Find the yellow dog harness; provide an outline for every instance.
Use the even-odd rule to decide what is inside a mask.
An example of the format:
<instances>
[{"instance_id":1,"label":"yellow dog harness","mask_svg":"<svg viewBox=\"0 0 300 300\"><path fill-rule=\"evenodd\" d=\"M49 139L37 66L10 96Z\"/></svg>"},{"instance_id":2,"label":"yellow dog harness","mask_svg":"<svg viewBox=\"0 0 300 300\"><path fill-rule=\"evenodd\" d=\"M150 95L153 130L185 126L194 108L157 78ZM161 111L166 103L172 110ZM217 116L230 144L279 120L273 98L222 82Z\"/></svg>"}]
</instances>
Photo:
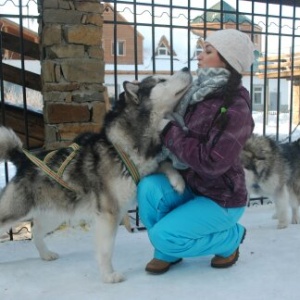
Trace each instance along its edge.
<instances>
[{"instance_id":1,"label":"yellow dog harness","mask_svg":"<svg viewBox=\"0 0 300 300\"><path fill-rule=\"evenodd\" d=\"M69 186L63 179L63 174L66 168L71 161L77 154L80 147L77 143L73 143L67 148L71 148L72 152L66 158L57 171L52 170L48 165L49 161L55 154L58 150L51 151L45 156L43 160L38 158L27 150L26 149L22 149L24 153L30 160L33 163L43 171L47 175L53 179L57 182L62 186L73 192L77 192L77 190ZM116 145L113 145L119 156L122 161L126 167L132 178L137 185L140 179L140 175L135 165L124 151Z\"/></svg>"},{"instance_id":2,"label":"yellow dog harness","mask_svg":"<svg viewBox=\"0 0 300 300\"><path fill-rule=\"evenodd\" d=\"M61 165L57 171L55 171L48 167L47 163L48 164L50 160L58 150L55 150L48 153L43 160L41 160L27 150L23 149L24 154L37 166L49 176L59 183L61 185L69 190L76 192L76 189L75 189L71 187L62 179L64 171L67 166L75 156L80 148L80 146L76 143L74 143L67 147L72 149L72 151L67 157Z\"/></svg>"}]
</instances>

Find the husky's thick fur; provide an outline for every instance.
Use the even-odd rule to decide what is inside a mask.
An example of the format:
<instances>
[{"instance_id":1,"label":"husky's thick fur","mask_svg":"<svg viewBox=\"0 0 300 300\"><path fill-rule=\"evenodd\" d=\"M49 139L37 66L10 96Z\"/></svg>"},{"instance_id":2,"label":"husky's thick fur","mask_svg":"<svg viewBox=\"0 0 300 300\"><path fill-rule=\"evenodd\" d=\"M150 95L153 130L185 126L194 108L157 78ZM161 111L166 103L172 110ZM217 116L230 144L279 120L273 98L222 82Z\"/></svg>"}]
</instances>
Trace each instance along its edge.
<instances>
[{"instance_id":1,"label":"husky's thick fur","mask_svg":"<svg viewBox=\"0 0 300 300\"><path fill-rule=\"evenodd\" d=\"M6 230L21 220L33 219L33 238L41 258L45 260L52 260L57 259L58 255L48 249L43 239L46 234L54 229L64 221L76 214L94 216L95 222L96 253L103 281L111 283L123 281L124 277L121 273L115 272L112 266L112 257L114 241L118 226L129 208L133 206L136 196L136 184L118 154L114 145L118 146L136 166L141 178L157 170L158 166L156 157L161 148L159 133L159 124L166 114L171 112L192 83L192 76L186 68L164 79L154 76L147 77L139 83L124 82L124 93L112 111L107 114L103 130L99 134L93 133L85 133L79 136L74 140L80 147L77 154L66 168L63 174L63 179L75 192L60 185L29 160L24 154L21 141L11 129L0 127L0 161L6 160L14 163L17 169L15 176L2 191L0 202L0 228ZM176 190L183 191L185 181L176 173L164 165L164 170ZM52 169L57 170L62 161L69 155L69 148L64 148L57 151L50 161Z\"/></svg>"},{"instance_id":2,"label":"husky's thick fur","mask_svg":"<svg viewBox=\"0 0 300 300\"><path fill-rule=\"evenodd\" d=\"M246 143L242 152L241 158L245 171L247 187L250 194L252 193L269 197L274 201L276 211L274 217L278 219L278 228L286 228L289 223L289 206L291 207L292 213L291 223L295 224L299 223L299 214L298 209L300 202L300 139L290 143L278 143L270 137L257 135L254 134Z\"/></svg>"}]
</instances>

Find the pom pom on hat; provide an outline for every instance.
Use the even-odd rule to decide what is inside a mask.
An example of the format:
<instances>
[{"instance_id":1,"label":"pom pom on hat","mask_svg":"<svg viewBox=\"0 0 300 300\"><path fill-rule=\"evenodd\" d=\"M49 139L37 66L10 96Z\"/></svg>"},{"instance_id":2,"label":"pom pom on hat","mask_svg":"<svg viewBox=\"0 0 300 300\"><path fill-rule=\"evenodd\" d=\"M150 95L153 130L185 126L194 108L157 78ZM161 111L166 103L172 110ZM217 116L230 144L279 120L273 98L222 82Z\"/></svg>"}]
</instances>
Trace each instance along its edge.
<instances>
[{"instance_id":1,"label":"pom pom on hat","mask_svg":"<svg viewBox=\"0 0 300 300\"><path fill-rule=\"evenodd\" d=\"M210 43L224 58L238 73L249 71L251 66L255 59L254 54L255 49L254 45L248 35L238 30L234 29L225 29L223 30L219 30L212 33L207 37L206 42Z\"/></svg>"}]
</instances>

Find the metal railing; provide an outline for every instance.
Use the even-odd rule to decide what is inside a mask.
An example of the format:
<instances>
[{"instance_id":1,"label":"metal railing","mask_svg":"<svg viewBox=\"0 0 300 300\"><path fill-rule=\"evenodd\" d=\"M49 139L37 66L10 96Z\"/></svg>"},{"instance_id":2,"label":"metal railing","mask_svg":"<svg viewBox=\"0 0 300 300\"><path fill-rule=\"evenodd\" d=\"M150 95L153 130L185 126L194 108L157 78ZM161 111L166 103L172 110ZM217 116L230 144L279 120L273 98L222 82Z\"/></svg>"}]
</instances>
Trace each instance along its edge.
<instances>
[{"instance_id":1,"label":"metal railing","mask_svg":"<svg viewBox=\"0 0 300 300\"><path fill-rule=\"evenodd\" d=\"M269 3L277 1L243 1L238 0L216 1L195 1L191 0L181 1L174 0L166 1L132 1L117 0L103 2L107 6L107 11L111 10L112 18L104 18L104 29L110 27L114 37L108 36L114 41L110 44L104 35L103 51L114 53L112 62L106 62L106 69L111 71L105 75L106 83L115 89L111 92L111 97L116 98L121 88L124 78L138 80L151 73L172 73L184 64L194 72L197 68L196 61L197 43L201 42L212 31L223 28L237 28L249 34L257 48L257 59L249 73L243 75L243 83L251 93L254 118L258 125L255 129L257 133L265 135L272 135L278 140L290 140L299 135L298 130L294 131L300 120L298 90L300 74L300 14L300 8L296 1L292 1L293 5L284 5L285 1L280 1L276 4ZM125 73L123 54L118 53L118 43L127 38L128 50L133 56ZM166 46L170 53L163 58L158 53L160 45ZM140 36L144 37L142 47L139 41ZM141 53L143 53L143 62L139 63ZM162 36L167 42L160 44ZM115 48L110 50L112 44Z\"/></svg>"},{"instance_id":2,"label":"metal railing","mask_svg":"<svg viewBox=\"0 0 300 300\"><path fill-rule=\"evenodd\" d=\"M171 74L184 64L192 70L196 70L196 59L197 47L211 31L224 28L236 28L248 33L257 48L257 60L249 72L243 76L243 82L250 92L252 99L252 106L253 114L256 124L255 132L264 135L271 135L278 141L291 141L300 137L300 130L298 126L300 119L300 101L298 92L300 79L300 8L295 1L289 1L286 6L284 1L241 1L236 0L220 1L195 1L191 0L181 1L129 1L117 0L102 2L107 5L107 12L111 11L112 17L104 17L104 25L111 28L114 49L112 49L113 61L108 64L107 69L112 70L111 76L106 75L106 83L115 88L111 93L111 99L117 99L124 77L128 80L138 80L148 75L158 73ZM118 42L124 40L124 31L126 31L127 43L133 46L133 58L129 59L132 66L127 68L127 72L124 71L124 59L118 51ZM262 204L271 201L262 196L251 196L249 203ZM167 47L167 55L164 55L164 62L158 52L161 46ZM105 40L103 44L104 51L109 52L110 44ZM138 38L143 35L142 52ZM141 53L143 53L143 63L139 62ZM183 64L178 64L179 59Z\"/></svg>"},{"instance_id":3,"label":"metal railing","mask_svg":"<svg viewBox=\"0 0 300 300\"><path fill-rule=\"evenodd\" d=\"M6 0L0 2L0 46L1 50L0 63L0 115L1 124L13 127L20 135L26 148L35 147L41 143L35 136L33 140L29 137L36 135L31 132L36 131L37 123L36 119L40 121L38 126L41 126L42 117L41 112L42 103L40 74L37 67L33 73L31 69L33 64L40 66L38 46L36 46L38 39L38 35L36 31L39 16L37 12L37 3L33 0ZM17 239L21 236L24 238L30 238L30 223L22 223L8 233L9 240ZM14 168L6 163L0 163L0 190L14 174ZM0 240L7 239L3 235ZM34 117L34 124L30 123Z\"/></svg>"}]
</instances>

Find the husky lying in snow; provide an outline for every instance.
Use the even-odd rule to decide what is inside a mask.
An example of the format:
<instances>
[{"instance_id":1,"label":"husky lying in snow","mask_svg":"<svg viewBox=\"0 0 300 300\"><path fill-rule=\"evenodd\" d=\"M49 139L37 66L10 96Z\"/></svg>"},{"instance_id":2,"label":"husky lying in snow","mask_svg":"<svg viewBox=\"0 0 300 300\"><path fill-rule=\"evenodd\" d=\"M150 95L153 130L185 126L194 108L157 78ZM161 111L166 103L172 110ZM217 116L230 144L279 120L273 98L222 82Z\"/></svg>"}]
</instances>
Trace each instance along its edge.
<instances>
[{"instance_id":1,"label":"husky lying in snow","mask_svg":"<svg viewBox=\"0 0 300 300\"><path fill-rule=\"evenodd\" d=\"M33 219L33 233L34 241L41 258L45 260L52 260L57 259L58 255L48 249L43 239L46 234L56 228L65 220L76 214L86 214L95 218L96 253L103 281L109 283L121 282L125 278L121 273L114 271L112 264L112 257L114 242L118 226L129 208L134 204L136 193L136 185L135 178L132 173L139 174L139 179L159 169L156 157L161 148L159 125L164 116L172 111L191 84L193 78L186 67L172 76L165 78L154 76L147 77L139 83L124 82L124 93L114 109L107 114L103 130L99 133L85 133L78 136L74 141L76 147L60 149L47 157L47 164L46 171L37 166L42 160L34 161L28 152L23 149L21 141L11 129L0 127L0 161L7 160L13 162L17 169L15 176L2 191L0 199L0 229L7 230L21 220ZM163 170L169 178L174 188L180 192L184 190L184 182L180 175L164 162ZM62 163L66 165L61 176L57 181L46 172L58 174ZM63 163L71 156L75 157L67 164ZM38 158L45 154L41 153ZM126 163L130 164L129 168Z\"/></svg>"},{"instance_id":2,"label":"husky lying in snow","mask_svg":"<svg viewBox=\"0 0 300 300\"><path fill-rule=\"evenodd\" d=\"M300 202L300 139L291 143L286 143L282 144L278 143L270 137L266 136L253 135L246 143L242 152L241 158L244 166L246 178L246 182L249 193L267 196L274 201L276 211L274 217L278 219L278 228L286 228L289 223L289 205L291 206L292 212L292 218L291 223L295 224L299 223L299 214L298 209Z\"/></svg>"}]
</instances>

